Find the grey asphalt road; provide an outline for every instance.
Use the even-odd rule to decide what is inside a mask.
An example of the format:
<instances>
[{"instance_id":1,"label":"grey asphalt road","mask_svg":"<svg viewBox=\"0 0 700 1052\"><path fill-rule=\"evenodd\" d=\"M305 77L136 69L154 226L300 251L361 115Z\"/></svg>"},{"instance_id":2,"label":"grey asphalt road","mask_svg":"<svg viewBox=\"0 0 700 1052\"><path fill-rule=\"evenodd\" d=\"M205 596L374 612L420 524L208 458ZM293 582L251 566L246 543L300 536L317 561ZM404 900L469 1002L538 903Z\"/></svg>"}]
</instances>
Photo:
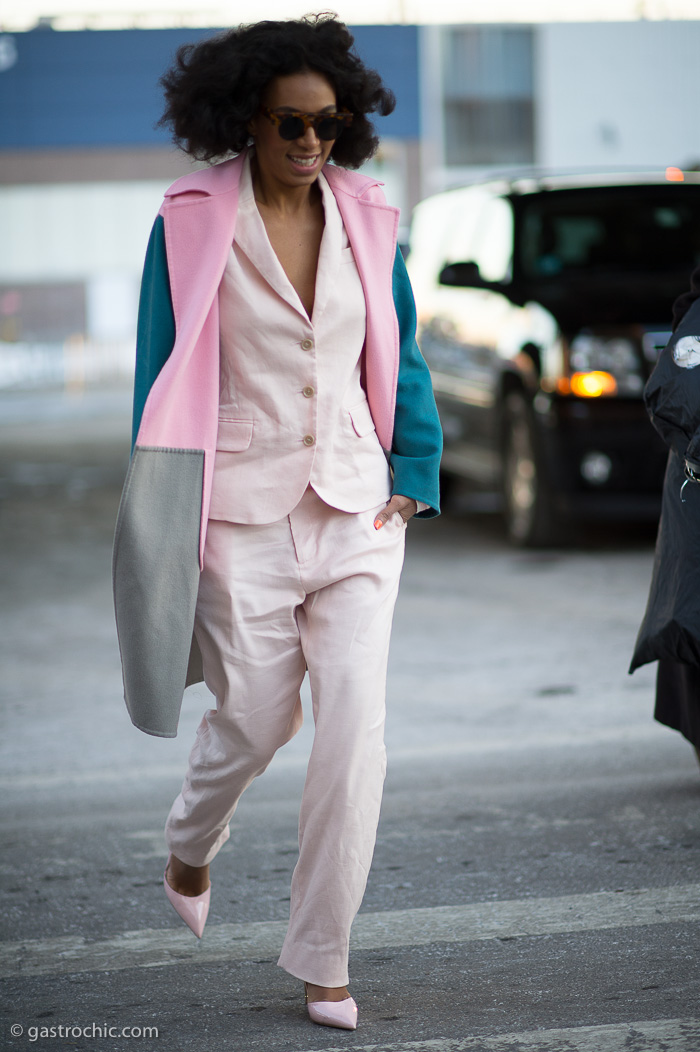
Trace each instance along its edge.
<instances>
[{"instance_id":1,"label":"grey asphalt road","mask_svg":"<svg viewBox=\"0 0 700 1052\"><path fill-rule=\"evenodd\" d=\"M177 740L150 739L131 728L123 706L110 594L110 541L127 456L128 394L119 390L0 396L1 755L2 907L0 1048L268 1052L569 1052L699 1052L700 1040L698 933L700 920L700 766L682 737L653 723L653 668L628 677L626 669L648 586L654 543L648 531L599 532L571 549L524 554L508 548L495 517L455 514L410 526L406 566L396 615L389 681L388 778L374 866L354 933L351 988L360 1006L360 1027L352 1033L316 1027L305 1018L300 984L276 967L296 852L296 815L312 733L310 721L247 793L233 822L231 839L214 863L211 917L201 944L184 929L162 895L163 820L180 784L192 735L208 696L200 687L187 692Z\"/></svg>"}]
</instances>

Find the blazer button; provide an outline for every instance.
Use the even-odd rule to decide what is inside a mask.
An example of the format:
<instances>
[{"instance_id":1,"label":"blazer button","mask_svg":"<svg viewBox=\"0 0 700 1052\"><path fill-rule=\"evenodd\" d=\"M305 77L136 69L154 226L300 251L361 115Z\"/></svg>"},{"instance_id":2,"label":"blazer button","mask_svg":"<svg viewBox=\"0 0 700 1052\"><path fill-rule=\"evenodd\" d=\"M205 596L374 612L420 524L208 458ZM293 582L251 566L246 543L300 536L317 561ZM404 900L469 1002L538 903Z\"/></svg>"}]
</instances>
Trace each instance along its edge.
<instances>
[{"instance_id":1,"label":"blazer button","mask_svg":"<svg viewBox=\"0 0 700 1052\"><path fill-rule=\"evenodd\" d=\"M312 446L315 442L314 436L308 434L303 437L303 443L307 446Z\"/></svg>"},{"instance_id":2,"label":"blazer button","mask_svg":"<svg viewBox=\"0 0 700 1052\"><path fill-rule=\"evenodd\" d=\"M304 397L309 398L313 396L315 392L314 388L311 386L307 386L302 389L302 393Z\"/></svg>"},{"instance_id":3,"label":"blazer button","mask_svg":"<svg viewBox=\"0 0 700 1052\"><path fill-rule=\"evenodd\" d=\"M314 345L314 341L309 338L305 338L301 343L301 348L306 351L313 349Z\"/></svg>"}]
</instances>

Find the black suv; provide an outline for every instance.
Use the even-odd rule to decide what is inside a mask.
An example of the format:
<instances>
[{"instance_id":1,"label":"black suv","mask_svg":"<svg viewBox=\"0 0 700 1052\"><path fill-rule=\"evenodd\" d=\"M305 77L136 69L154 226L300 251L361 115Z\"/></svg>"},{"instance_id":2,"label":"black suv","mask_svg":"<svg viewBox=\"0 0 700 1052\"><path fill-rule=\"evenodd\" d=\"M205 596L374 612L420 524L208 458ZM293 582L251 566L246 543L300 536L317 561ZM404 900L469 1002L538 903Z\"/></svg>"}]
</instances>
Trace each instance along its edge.
<instances>
[{"instance_id":1,"label":"black suv","mask_svg":"<svg viewBox=\"0 0 700 1052\"><path fill-rule=\"evenodd\" d=\"M501 493L510 537L518 544L542 544L554 540L569 518L648 518L657 516L667 452L647 419L642 399L644 384L670 334L672 301L688 287L689 274L700 262L700 174L670 169L661 174L549 176L527 175L451 190L422 201L414 211L408 265L417 301L419 343L430 368L445 436L443 474L462 477L483 490Z\"/></svg>"}]
</instances>

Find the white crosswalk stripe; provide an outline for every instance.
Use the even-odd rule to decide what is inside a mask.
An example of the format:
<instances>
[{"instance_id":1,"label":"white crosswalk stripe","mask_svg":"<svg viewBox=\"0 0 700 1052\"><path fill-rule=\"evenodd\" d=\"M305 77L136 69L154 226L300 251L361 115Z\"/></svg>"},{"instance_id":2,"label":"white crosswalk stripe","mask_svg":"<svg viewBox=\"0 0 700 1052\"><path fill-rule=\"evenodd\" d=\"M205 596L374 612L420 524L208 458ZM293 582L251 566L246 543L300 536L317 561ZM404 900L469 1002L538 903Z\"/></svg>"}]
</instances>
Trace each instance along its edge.
<instances>
[{"instance_id":1,"label":"white crosswalk stripe","mask_svg":"<svg viewBox=\"0 0 700 1052\"><path fill-rule=\"evenodd\" d=\"M679 886L477 903L462 905L359 914L353 927L352 946L355 951L392 947L464 942L700 921L700 883ZM211 925L200 944L182 925L174 929L129 931L101 941L91 942L79 936L0 943L0 977L52 975L174 965L189 961L205 962L255 959L278 955L286 928L286 922Z\"/></svg>"},{"instance_id":2,"label":"white crosswalk stripe","mask_svg":"<svg viewBox=\"0 0 700 1052\"><path fill-rule=\"evenodd\" d=\"M489 1037L469 1037L462 1039L434 1039L406 1043L347 1045L324 1049L324 1052L624 1052L697 1052L700 1047L700 1019L673 1019L515 1033L510 1033Z\"/></svg>"},{"instance_id":3,"label":"white crosswalk stripe","mask_svg":"<svg viewBox=\"0 0 700 1052\"><path fill-rule=\"evenodd\" d=\"M458 739L447 742L434 743L424 742L419 745L391 747L391 764L410 763L419 760L507 754L532 750L557 750L573 746L579 748L587 746L631 744L658 744L660 732L658 725L651 725L631 728L619 726L607 728L591 728L585 731L578 727L567 732L537 730L531 734L508 735L500 730L497 738L480 737L473 735L467 740ZM122 785L124 781L124 769L120 767L46 774L34 771L27 773L17 772L0 777L0 791L12 792L27 791L37 792L72 787L84 787L114 784ZM148 781L171 780L179 785L182 779L185 761L176 763L141 766L131 765L129 772L130 778L140 783ZM308 763L308 751L288 749L275 757L271 772L278 773L293 769L304 770Z\"/></svg>"}]
</instances>

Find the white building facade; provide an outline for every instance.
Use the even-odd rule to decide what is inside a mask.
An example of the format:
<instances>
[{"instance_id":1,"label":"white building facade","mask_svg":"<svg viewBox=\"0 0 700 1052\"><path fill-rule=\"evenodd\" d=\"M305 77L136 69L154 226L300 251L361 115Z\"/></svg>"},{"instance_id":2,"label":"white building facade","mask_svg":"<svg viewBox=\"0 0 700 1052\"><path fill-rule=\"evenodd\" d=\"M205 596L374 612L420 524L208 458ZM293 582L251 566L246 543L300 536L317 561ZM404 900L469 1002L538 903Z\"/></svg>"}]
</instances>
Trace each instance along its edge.
<instances>
[{"instance_id":1,"label":"white building facade","mask_svg":"<svg viewBox=\"0 0 700 1052\"><path fill-rule=\"evenodd\" d=\"M423 27L420 32L422 163L422 195L473 179L484 172L530 164L547 169L688 168L700 164L700 120L698 116L697 64L700 53L700 22L642 21L618 23L562 23L542 25Z\"/></svg>"}]
</instances>

